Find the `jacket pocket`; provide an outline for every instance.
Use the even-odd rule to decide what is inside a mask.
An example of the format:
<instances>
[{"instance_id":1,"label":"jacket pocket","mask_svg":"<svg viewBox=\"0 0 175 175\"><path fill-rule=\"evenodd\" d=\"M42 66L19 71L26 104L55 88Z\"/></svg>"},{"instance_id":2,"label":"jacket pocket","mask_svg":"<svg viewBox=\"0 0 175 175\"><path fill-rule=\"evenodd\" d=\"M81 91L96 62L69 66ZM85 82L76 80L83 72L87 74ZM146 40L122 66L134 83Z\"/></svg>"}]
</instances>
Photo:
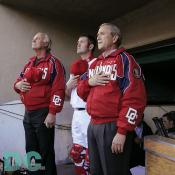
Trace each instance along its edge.
<instances>
[{"instance_id":1,"label":"jacket pocket","mask_svg":"<svg viewBox=\"0 0 175 175\"><path fill-rule=\"evenodd\" d=\"M37 87L33 87L29 90L30 91L26 93L32 97L36 98L40 97L44 97L45 95L45 86L35 86Z\"/></svg>"},{"instance_id":2,"label":"jacket pocket","mask_svg":"<svg viewBox=\"0 0 175 175\"><path fill-rule=\"evenodd\" d=\"M45 103L49 103L49 96L50 98L49 94L50 96L49 91L50 91L49 87L45 86L36 86L38 87L33 87L26 93L25 93L24 97L24 101L25 105L34 106L32 105L37 105Z\"/></svg>"}]
</instances>

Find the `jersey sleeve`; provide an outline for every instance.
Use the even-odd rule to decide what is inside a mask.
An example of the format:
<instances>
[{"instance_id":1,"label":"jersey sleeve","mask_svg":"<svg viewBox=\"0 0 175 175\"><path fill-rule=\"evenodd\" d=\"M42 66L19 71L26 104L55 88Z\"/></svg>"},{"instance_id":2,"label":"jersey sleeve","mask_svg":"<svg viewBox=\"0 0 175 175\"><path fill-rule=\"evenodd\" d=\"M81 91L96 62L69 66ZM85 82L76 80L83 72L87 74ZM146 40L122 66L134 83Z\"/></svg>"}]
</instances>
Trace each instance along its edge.
<instances>
[{"instance_id":1,"label":"jersey sleeve","mask_svg":"<svg viewBox=\"0 0 175 175\"><path fill-rule=\"evenodd\" d=\"M117 121L117 128L118 128L117 132L124 135L129 131L133 131L134 129L142 119L144 110L146 105L147 98L146 96L146 92L144 83L144 79L142 71L140 67L136 62L134 58L124 51L121 55L121 57L123 64L124 72L124 76L119 79L119 86L122 93L121 103L120 104L119 117Z\"/></svg>"}]
</instances>

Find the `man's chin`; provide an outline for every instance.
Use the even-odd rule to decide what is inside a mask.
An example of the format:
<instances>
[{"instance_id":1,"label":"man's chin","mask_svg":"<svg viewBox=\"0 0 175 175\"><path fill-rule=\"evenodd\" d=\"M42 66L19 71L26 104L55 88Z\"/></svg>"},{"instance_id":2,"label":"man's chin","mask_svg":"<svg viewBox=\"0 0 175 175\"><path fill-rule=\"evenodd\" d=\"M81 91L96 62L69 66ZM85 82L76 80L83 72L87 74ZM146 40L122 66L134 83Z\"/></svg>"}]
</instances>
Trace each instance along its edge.
<instances>
[{"instance_id":1,"label":"man's chin","mask_svg":"<svg viewBox=\"0 0 175 175\"><path fill-rule=\"evenodd\" d=\"M41 50L43 48L37 47L32 47L33 50Z\"/></svg>"},{"instance_id":2,"label":"man's chin","mask_svg":"<svg viewBox=\"0 0 175 175\"><path fill-rule=\"evenodd\" d=\"M83 52L81 51L77 51L77 54L83 54Z\"/></svg>"},{"instance_id":3,"label":"man's chin","mask_svg":"<svg viewBox=\"0 0 175 175\"><path fill-rule=\"evenodd\" d=\"M103 50L103 47L102 46L98 46L98 50Z\"/></svg>"},{"instance_id":4,"label":"man's chin","mask_svg":"<svg viewBox=\"0 0 175 175\"><path fill-rule=\"evenodd\" d=\"M37 47L33 46L32 47L33 50L38 49Z\"/></svg>"}]
</instances>

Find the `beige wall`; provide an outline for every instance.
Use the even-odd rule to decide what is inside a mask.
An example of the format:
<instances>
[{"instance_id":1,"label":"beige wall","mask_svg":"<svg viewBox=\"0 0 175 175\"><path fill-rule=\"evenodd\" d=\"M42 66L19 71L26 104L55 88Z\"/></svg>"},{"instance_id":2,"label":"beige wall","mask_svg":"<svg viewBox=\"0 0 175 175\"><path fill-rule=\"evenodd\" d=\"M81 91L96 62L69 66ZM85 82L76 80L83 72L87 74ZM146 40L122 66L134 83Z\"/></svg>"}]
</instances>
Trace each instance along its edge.
<instances>
[{"instance_id":1,"label":"beige wall","mask_svg":"<svg viewBox=\"0 0 175 175\"><path fill-rule=\"evenodd\" d=\"M87 31L87 27L85 30L81 26L71 25L67 26L66 24L60 22L55 19L37 16L29 14L13 9L0 5L0 66L0 103L16 99L18 98L13 89L13 83L19 73L28 59L30 57L34 54L31 48L31 41L33 36L36 32L41 31L48 33L51 37L53 41L53 51L54 55L62 58L62 61L68 71L68 67L71 60L77 57L75 53L76 49L77 38L79 34Z\"/></svg>"},{"instance_id":2,"label":"beige wall","mask_svg":"<svg viewBox=\"0 0 175 175\"><path fill-rule=\"evenodd\" d=\"M117 19L112 22L116 24L120 27L123 34L123 44L126 48L130 48L150 43L162 40L169 38L175 37L175 1L173 0L156 0L147 5L128 14Z\"/></svg>"}]
</instances>

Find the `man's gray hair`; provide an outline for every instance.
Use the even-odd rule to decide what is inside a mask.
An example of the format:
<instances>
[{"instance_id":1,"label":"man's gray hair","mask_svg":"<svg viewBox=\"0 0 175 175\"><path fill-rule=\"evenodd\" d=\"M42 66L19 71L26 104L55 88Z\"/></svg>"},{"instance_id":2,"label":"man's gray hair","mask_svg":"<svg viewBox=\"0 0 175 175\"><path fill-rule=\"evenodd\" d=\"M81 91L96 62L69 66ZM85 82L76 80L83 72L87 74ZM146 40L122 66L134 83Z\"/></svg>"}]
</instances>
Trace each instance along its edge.
<instances>
[{"instance_id":1,"label":"man's gray hair","mask_svg":"<svg viewBox=\"0 0 175 175\"><path fill-rule=\"evenodd\" d=\"M122 41L122 35L120 29L115 25L111 23L104 23L102 24L101 24L99 28L101 28L103 26L109 26L111 30L111 33L114 37L114 35L118 35L118 37L119 37L117 42L117 46L120 46Z\"/></svg>"},{"instance_id":2,"label":"man's gray hair","mask_svg":"<svg viewBox=\"0 0 175 175\"><path fill-rule=\"evenodd\" d=\"M48 34L40 32L39 32L35 35L39 34L43 39L43 41L46 45L46 48L47 52L50 52L51 48L52 42L49 36L48 35Z\"/></svg>"}]
</instances>

